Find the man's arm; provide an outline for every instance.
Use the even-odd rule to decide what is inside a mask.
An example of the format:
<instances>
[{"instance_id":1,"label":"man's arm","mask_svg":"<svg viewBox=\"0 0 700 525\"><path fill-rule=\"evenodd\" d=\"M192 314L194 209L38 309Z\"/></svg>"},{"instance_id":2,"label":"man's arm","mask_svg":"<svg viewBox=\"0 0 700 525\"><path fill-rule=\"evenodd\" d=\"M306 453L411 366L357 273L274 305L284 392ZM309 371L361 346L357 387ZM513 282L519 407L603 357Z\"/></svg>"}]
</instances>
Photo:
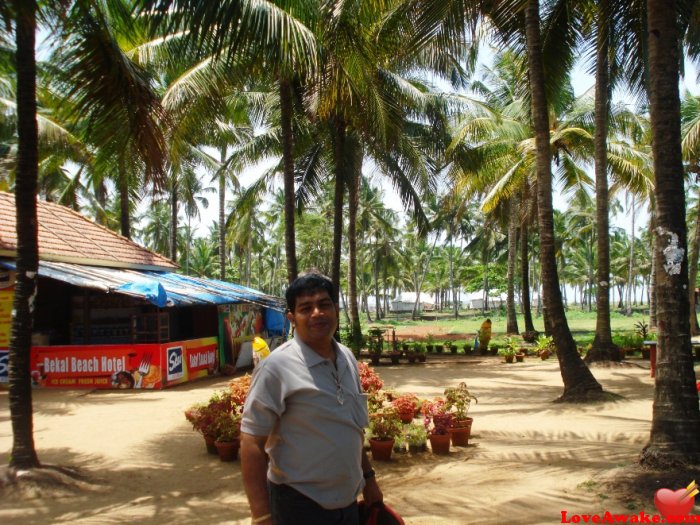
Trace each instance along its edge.
<instances>
[{"instance_id":1,"label":"man's arm","mask_svg":"<svg viewBox=\"0 0 700 525\"><path fill-rule=\"evenodd\" d=\"M267 456L265 452L265 444L268 436L256 436L242 432L240 440L240 454L243 482L251 511L253 523L257 525L268 525L273 523L270 514L269 500L267 482ZM266 519L258 521L255 520L267 516Z\"/></svg>"},{"instance_id":2,"label":"man's arm","mask_svg":"<svg viewBox=\"0 0 700 525\"><path fill-rule=\"evenodd\" d=\"M374 474L368 457L366 451L363 451L362 456L362 470L365 475L366 484L363 490L363 499L369 506L376 502L383 502L383 495L381 490L378 485L376 478Z\"/></svg>"}]
</instances>

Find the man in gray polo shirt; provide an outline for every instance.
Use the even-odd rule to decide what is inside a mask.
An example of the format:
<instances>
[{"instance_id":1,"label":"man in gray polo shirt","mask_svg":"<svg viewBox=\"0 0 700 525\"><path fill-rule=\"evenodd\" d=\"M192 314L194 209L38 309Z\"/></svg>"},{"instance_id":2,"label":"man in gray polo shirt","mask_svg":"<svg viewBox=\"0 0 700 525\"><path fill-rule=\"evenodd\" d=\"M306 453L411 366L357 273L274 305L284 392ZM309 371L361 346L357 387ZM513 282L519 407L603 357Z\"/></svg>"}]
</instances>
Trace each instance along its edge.
<instances>
[{"instance_id":1,"label":"man in gray polo shirt","mask_svg":"<svg viewBox=\"0 0 700 525\"><path fill-rule=\"evenodd\" d=\"M256 369L243 413L241 443L242 474L254 524L295 525L356 525L358 520L357 498L361 492L367 504L382 501L383 497L363 447L363 430L368 424L367 399L361 388L357 363L351 351L333 339L338 323L338 306L334 300L334 288L330 279L318 273L307 273L295 280L286 291L288 318L295 328L294 338L278 348Z\"/></svg>"}]
</instances>

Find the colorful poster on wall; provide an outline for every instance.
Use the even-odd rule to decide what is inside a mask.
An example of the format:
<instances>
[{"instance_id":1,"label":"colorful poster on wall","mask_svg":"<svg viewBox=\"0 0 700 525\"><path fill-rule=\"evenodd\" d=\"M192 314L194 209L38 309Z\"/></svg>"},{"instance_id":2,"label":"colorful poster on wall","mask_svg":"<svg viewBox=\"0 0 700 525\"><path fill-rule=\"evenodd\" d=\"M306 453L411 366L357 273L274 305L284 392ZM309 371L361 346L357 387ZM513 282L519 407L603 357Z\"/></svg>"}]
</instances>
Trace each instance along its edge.
<instances>
[{"instance_id":1,"label":"colorful poster on wall","mask_svg":"<svg viewBox=\"0 0 700 525\"><path fill-rule=\"evenodd\" d=\"M12 311L14 298L15 282L14 272L9 270L0 268L0 383L7 383L9 371L8 361L12 319Z\"/></svg>"},{"instance_id":2,"label":"colorful poster on wall","mask_svg":"<svg viewBox=\"0 0 700 525\"><path fill-rule=\"evenodd\" d=\"M257 335L264 335L264 321L262 308L248 304L233 304L219 306L219 331L221 344L220 351L223 364L232 366L239 362L239 356L243 348L244 343L251 341Z\"/></svg>"}]
</instances>

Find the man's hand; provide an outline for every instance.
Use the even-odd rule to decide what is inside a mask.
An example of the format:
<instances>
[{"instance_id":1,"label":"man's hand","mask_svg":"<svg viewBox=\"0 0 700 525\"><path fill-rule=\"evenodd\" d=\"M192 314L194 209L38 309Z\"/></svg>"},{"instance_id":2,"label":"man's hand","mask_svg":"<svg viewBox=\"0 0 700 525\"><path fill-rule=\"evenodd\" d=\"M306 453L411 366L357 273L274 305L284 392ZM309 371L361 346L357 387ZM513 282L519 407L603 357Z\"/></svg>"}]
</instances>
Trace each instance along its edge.
<instances>
[{"instance_id":1,"label":"man's hand","mask_svg":"<svg viewBox=\"0 0 700 525\"><path fill-rule=\"evenodd\" d=\"M271 517L256 523L255 519L270 515L269 503L267 487L267 457L264 448L268 436L255 436L245 433L241 433L241 447L240 451L241 467L244 486L251 510L253 523L257 525L268 525L272 523Z\"/></svg>"},{"instance_id":2,"label":"man's hand","mask_svg":"<svg viewBox=\"0 0 700 525\"><path fill-rule=\"evenodd\" d=\"M375 477L371 477L373 478L368 479L363 490L363 498L369 507L370 506L375 503L379 502L383 502L383 493L379 487Z\"/></svg>"}]
</instances>

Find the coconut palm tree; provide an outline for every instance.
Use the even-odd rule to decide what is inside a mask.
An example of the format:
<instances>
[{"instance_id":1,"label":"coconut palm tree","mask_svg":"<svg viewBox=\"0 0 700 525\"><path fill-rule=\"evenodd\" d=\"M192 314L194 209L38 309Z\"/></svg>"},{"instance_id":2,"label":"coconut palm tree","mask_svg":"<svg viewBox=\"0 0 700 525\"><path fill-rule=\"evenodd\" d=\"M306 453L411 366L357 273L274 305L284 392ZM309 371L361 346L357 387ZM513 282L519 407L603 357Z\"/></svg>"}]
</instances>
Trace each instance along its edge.
<instances>
[{"instance_id":1,"label":"coconut palm tree","mask_svg":"<svg viewBox=\"0 0 700 525\"><path fill-rule=\"evenodd\" d=\"M14 22L17 80L17 121L18 137L17 160L17 177L15 189L17 235L16 281L13 308L14 312L9 352L9 399L13 436L13 443L10 467L19 470L40 467L33 439L33 425L32 398L29 365L33 311L32 305L37 283L38 259L38 243L36 199L38 170L38 131L37 127L35 38L37 14L37 4L34 0L12 2L5 5L0 13L8 24Z\"/></svg>"},{"instance_id":2,"label":"coconut palm tree","mask_svg":"<svg viewBox=\"0 0 700 525\"><path fill-rule=\"evenodd\" d=\"M678 87L680 64L680 43L682 36L678 15L683 3L673 0L647 0L647 20L649 35L649 92L656 203L656 229L659 241L654 253L658 268L656 279L659 329L658 334L658 349L652 424L650 439L640 455L640 462L646 466L666 469L700 462L700 415L689 333L687 251L685 215L685 197L682 160L680 99Z\"/></svg>"},{"instance_id":3,"label":"coconut palm tree","mask_svg":"<svg viewBox=\"0 0 700 525\"><path fill-rule=\"evenodd\" d=\"M496 25L504 36L527 51L530 102L535 141L537 184L537 199L541 271L546 328L554 337L565 390L560 399L566 401L597 398L602 394L602 389L580 357L566 319L559 283L555 253L556 249L553 224L551 159L549 110L547 101L559 84L561 77L551 70L546 82L543 46L541 31L540 4L538 0L529 0L521 4L517 2L502 2L492 14ZM560 43L560 49L565 55L557 62L553 62L554 67L560 66L565 70L571 62L571 50Z\"/></svg>"}]
</instances>

